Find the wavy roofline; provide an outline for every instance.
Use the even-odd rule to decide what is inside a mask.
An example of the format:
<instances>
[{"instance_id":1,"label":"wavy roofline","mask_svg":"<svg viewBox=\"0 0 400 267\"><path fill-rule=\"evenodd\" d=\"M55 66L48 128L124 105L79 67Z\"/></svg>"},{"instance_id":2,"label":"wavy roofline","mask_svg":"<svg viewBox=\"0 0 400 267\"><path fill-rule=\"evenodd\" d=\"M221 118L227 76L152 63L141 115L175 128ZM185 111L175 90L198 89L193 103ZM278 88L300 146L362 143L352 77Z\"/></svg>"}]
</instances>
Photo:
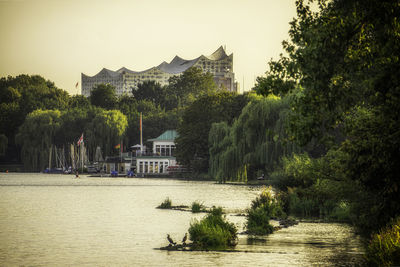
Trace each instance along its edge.
<instances>
[{"instance_id":1,"label":"wavy roofline","mask_svg":"<svg viewBox=\"0 0 400 267\"><path fill-rule=\"evenodd\" d=\"M104 68L96 74L92 76L87 75L83 73L81 77L94 78L103 73L106 73L109 77L114 78L119 76L123 74L123 72L127 72L133 74L141 74L149 72L151 70L156 69L164 73L169 74L177 74L181 73L185 71L197 63L201 59L205 58L205 59L213 61L217 61L222 60L228 57L233 57L233 52L228 56L222 45L216 51L209 56L202 55L194 59L188 60L182 58L177 55L168 63L165 61L158 65L142 71L134 71L129 69L125 67L122 67L116 71L114 71Z\"/></svg>"}]
</instances>

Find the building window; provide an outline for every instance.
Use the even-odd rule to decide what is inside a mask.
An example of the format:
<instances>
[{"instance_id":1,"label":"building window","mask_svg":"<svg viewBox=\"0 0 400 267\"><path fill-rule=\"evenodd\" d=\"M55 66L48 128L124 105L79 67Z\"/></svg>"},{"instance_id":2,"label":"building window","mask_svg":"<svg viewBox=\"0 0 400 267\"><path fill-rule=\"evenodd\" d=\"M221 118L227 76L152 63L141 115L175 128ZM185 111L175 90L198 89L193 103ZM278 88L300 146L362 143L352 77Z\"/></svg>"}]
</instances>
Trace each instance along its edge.
<instances>
[{"instance_id":1,"label":"building window","mask_svg":"<svg viewBox=\"0 0 400 267\"><path fill-rule=\"evenodd\" d=\"M155 162L154 169L154 173L159 173L159 162Z\"/></svg>"}]
</instances>

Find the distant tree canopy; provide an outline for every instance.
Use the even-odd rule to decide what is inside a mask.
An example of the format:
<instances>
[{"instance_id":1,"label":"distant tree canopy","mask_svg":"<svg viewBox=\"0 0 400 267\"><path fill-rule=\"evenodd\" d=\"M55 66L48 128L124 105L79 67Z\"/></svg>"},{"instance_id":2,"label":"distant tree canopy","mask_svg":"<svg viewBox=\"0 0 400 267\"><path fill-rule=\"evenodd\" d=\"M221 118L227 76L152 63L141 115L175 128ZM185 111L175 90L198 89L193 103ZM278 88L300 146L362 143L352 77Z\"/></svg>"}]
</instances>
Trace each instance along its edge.
<instances>
[{"instance_id":1,"label":"distant tree canopy","mask_svg":"<svg viewBox=\"0 0 400 267\"><path fill-rule=\"evenodd\" d=\"M71 97L70 96L69 103L69 108L85 108L89 107L91 103L90 104L90 99L82 95L75 95Z\"/></svg>"},{"instance_id":2,"label":"distant tree canopy","mask_svg":"<svg viewBox=\"0 0 400 267\"><path fill-rule=\"evenodd\" d=\"M145 81L142 83L138 84L138 88L136 89L132 89L132 94L134 98L138 101L145 100L150 101L156 105L157 106L165 107L166 98L166 94L165 87L161 86L161 84L155 81Z\"/></svg>"},{"instance_id":3,"label":"distant tree canopy","mask_svg":"<svg viewBox=\"0 0 400 267\"><path fill-rule=\"evenodd\" d=\"M61 113L57 110L39 110L34 111L28 115L26 119L19 129L16 139L17 144L21 146L21 157L24 163L26 169L31 171L42 170L48 165L49 155L49 151L51 147L55 142L55 136L61 125Z\"/></svg>"},{"instance_id":4,"label":"distant tree canopy","mask_svg":"<svg viewBox=\"0 0 400 267\"><path fill-rule=\"evenodd\" d=\"M176 152L177 160L182 164L192 167L197 172L207 173L208 169L209 154L208 135L212 123L224 121L231 123L233 119L239 116L243 108L253 96L249 95L238 95L234 93L224 92L215 93L201 96L185 109L181 122L178 127L179 136L176 140L177 147Z\"/></svg>"},{"instance_id":5,"label":"distant tree canopy","mask_svg":"<svg viewBox=\"0 0 400 267\"><path fill-rule=\"evenodd\" d=\"M67 144L74 144L83 132L89 154L96 150L97 145L101 146L105 155L114 153L113 146L122 141L124 150L139 142L139 115L143 113L143 128L144 140L156 137L169 129L176 129L182 118L183 111L198 97L215 91L217 88L210 74L204 74L198 69L193 68L181 75L172 78L169 86L163 86L153 81L148 81L140 84L138 90L133 91L133 96L116 96L115 88L111 85L99 84L93 90L91 96L87 98L81 95L70 96L63 90L56 88L53 83L39 76L22 75L15 77L1 78L0 83L0 146L0 161L24 161L28 170L39 170L45 162L44 158L49 156L42 153L38 156L37 152L47 146L67 147ZM40 109L44 113L51 110L59 113L59 126L54 133L53 139L45 144L24 141L22 136L29 136L27 131L35 125L41 129L40 123L32 123L39 114L33 112ZM109 130L103 132L111 125L110 120L114 122L114 127L124 129L124 134L120 135ZM32 149L36 149L31 158L27 157ZM15 140L17 133L19 137L17 147ZM26 116L32 113L31 118Z\"/></svg>"},{"instance_id":6,"label":"distant tree canopy","mask_svg":"<svg viewBox=\"0 0 400 267\"><path fill-rule=\"evenodd\" d=\"M6 135L2 134L0 134L0 156L4 156L6 152L8 144L8 139Z\"/></svg>"},{"instance_id":7,"label":"distant tree canopy","mask_svg":"<svg viewBox=\"0 0 400 267\"><path fill-rule=\"evenodd\" d=\"M210 94L214 93L218 90L218 86L215 83L212 74L208 73L203 73L201 69L193 67L185 71L183 74L171 77L169 80L169 84L166 88L167 101L166 105L167 109L172 109L174 108L187 106L194 102L194 100L201 96Z\"/></svg>"},{"instance_id":8,"label":"distant tree canopy","mask_svg":"<svg viewBox=\"0 0 400 267\"><path fill-rule=\"evenodd\" d=\"M93 158L97 146L101 147L107 156L115 153L113 147L120 142L127 128L127 117L117 110L105 110L98 108L92 108L88 110L83 110L76 108L71 110L61 112L58 110L36 110L29 114L23 124L20 127L16 139L17 144L21 147L21 157L26 170L34 171L43 170L48 167L50 151L54 146L63 147L68 150L71 144L75 144L81 134L84 134L84 141L86 146L91 152L90 158Z\"/></svg>"},{"instance_id":9,"label":"distant tree canopy","mask_svg":"<svg viewBox=\"0 0 400 267\"><path fill-rule=\"evenodd\" d=\"M90 97L90 101L92 105L100 107L106 109L114 109L117 102L117 98L115 90L115 87L109 84L98 84L92 89Z\"/></svg>"},{"instance_id":10,"label":"distant tree canopy","mask_svg":"<svg viewBox=\"0 0 400 267\"><path fill-rule=\"evenodd\" d=\"M300 150L297 146L288 140L285 125L289 108L288 99L281 100L280 98L271 96L267 98L252 99L246 106L231 126L224 122L212 124L209 134L210 158L209 162L210 166L210 175L220 182L225 182L226 180L246 182L248 178L255 178L256 174L260 175L259 171L267 173L272 171L279 163L283 155L287 155Z\"/></svg>"},{"instance_id":11,"label":"distant tree canopy","mask_svg":"<svg viewBox=\"0 0 400 267\"><path fill-rule=\"evenodd\" d=\"M56 109L63 110L68 107L68 101L69 97L68 93L55 87L54 83L50 82L39 76L20 75L14 78L10 76L9 77L0 79L0 134L5 134L9 141L9 145L14 145L14 137L18 128L23 122L27 114L37 109Z\"/></svg>"}]
</instances>

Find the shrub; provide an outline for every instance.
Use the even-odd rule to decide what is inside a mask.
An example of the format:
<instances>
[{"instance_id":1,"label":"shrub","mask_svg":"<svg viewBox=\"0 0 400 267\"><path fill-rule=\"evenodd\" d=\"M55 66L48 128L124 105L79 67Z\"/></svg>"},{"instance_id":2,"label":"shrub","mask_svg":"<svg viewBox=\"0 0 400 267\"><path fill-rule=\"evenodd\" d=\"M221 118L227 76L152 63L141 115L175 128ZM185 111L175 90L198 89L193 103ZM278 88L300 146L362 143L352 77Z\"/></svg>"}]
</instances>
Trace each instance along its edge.
<instances>
[{"instance_id":1,"label":"shrub","mask_svg":"<svg viewBox=\"0 0 400 267\"><path fill-rule=\"evenodd\" d=\"M263 207L259 207L255 209L251 209L248 211L247 220L247 226L248 232L249 234L258 235L264 235L271 234L274 230L272 225L270 223L269 225L270 216L269 218L268 213Z\"/></svg>"},{"instance_id":2,"label":"shrub","mask_svg":"<svg viewBox=\"0 0 400 267\"><path fill-rule=\"evenodd\" d=\"M172 202L169 198L168 196L157 208L164 209L170 209L172 206Z\"/></svg>"},{"instance_id":3,"label":"shrub","mask_svg":"<svg viewBox=\"0 0 400 267\"><path fill-rule=\"evenodd\" d=\"M209 214L204 218L200 221L196 220L191 224L189 230L190 238L193 242L193 249L202 250L223 250L236 245L237 237L237 229L233 223L229 223L226 218L222 216L222 208L217 208L213 207L210 214Z\"/></svg>"},{"instance_id":4,"label":"shrub","mask_svg":"<svg viewBox=\"0 0 400 267\"><path fill-rule=\"evenodd\" d=\"M390 225L382 230L377 234L373 235L371 240L367 248L366 255L367 260L369 264L377 266L396 266L400 265L400 217L399 217L390 224Z\"/></svg>"},{"instance_id":5,"label":"shrub","mask_svg":"<svg viewBox=\"0 0 400 267\"><path fill-rule=\"evenodd\" d=\"M193 213L197 213L201 212L205 210L205 206L203 204L196 201L194 201L191 206L191 210Z\"/></svg>"},{"instance_id":6,"label":"shrub","mask_svg":"<svg viewBox=\"0 0 400 267\"><path fill-rule=\"evenodd\" d=\"M269 224L269 220L273 217L285 217L281 207L278 202L272 195L272 188L268 186L254 201L253 199L251 207L248 211L247 218L247 231L249 234L260 235L264 235L269 234L273 232L273 226Z\"/></svg>"}]
</instances>

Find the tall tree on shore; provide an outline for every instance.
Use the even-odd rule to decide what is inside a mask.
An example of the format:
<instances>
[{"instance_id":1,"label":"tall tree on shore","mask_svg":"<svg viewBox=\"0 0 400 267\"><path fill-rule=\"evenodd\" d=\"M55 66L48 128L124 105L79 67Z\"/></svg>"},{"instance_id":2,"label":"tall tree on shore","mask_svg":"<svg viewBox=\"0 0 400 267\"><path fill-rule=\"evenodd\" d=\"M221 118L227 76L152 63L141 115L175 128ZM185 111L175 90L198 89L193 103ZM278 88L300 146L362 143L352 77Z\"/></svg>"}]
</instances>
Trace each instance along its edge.
<instances>
[{"instance_id":1,"label":"tall tree on shore","mask_svg":"<svg viewBox=\"0 0 400 267\"><path fill-rule=\"evenodd\" d=\"M90 150L95 151L96 147L100 146L105 155L117 154L118 151L115 151L114 146L120 144L126 131L128 124L126 116L118 110L104 110L100 109L95 115L93 119L86 127L85 131L87 138L87 145L92 149Z\"/></svg>"},{"instance_id":2,"label":"tall tree on shore","mask_svg":"<svg viewBox=\"0 0 400 267\"><path fill-rule=\"evenodd\" d=\"M272 96L265 98L253 99L242 111L240 115L234 122L231 127L223 123L213 124L211 128L209 136L210 154L210 174L220 182L225 182L226 180L241 181L247 182L247 177L254 178L258 174L271 172L280 162L282 156L288 155L299 150L297 146L292 142L288 138L285 127L287 116L289 110L288 99L282 99Z\"/></svg>"},{"instance_id":3,"label":"tall tree on shore","mask_svg":"<svg viewBox=\"0 0 400 267\"><path fill-rule=\"evenodd\" d=\"M184 112L182 120L178 127L179 136L176 140L177 147L176 152L177 160L182 164L193 167L196 172L208 173L209 151L208 136L212 123L217 122L225 121L230 124L239 116L243 108L253 96L249 95L238 95L234 93L224 92L217 93L203 96L194 101Z\"/></svg>"},{"instance_id":4,"label":"tall tree on shore","mask_svg":"<svg viewBox=\"0 0 400 267\"><path fill-rule=\"evenodd\" d=\"M333 149L338 146L340 150L348 155L342 166L348 178L360 184L363 188L358 199L368 199L353 210L356 217L355 223L368 234L384 225L392 218L400 214L400 185L398 180L400 153L400 104L400 60L400 26L399 22L400 4L399 0L368 0L364 1L350 0L318 1L319 11L315 12L304 0L296 1L298 17L291 22L290 40L283 43L288 56L283 56L277 61L272 61L266 79L260 79L256 90L262 94L277 92L281 94L296 91L296 97L292 103L292 111L290 123L292 135L301 144L305 144L315 137Z\"/></svg>"},{"instance_id":5,"label":"tall tree on shore","mask_svg":"<svg viewBox=\"0 0 400 267\"><path fill-rule=\"evenodd\" d=\"M42 110L38 109L29 114L24 122L20 127L17 135L16 136L16 143L21 146L21 157L24 164L25 170L34 171L42 170L46 167L48 167L49 157L49 152L55 142L55 137L60 125L61 112L57 110Z\"/></svg>"}]
</instances>

